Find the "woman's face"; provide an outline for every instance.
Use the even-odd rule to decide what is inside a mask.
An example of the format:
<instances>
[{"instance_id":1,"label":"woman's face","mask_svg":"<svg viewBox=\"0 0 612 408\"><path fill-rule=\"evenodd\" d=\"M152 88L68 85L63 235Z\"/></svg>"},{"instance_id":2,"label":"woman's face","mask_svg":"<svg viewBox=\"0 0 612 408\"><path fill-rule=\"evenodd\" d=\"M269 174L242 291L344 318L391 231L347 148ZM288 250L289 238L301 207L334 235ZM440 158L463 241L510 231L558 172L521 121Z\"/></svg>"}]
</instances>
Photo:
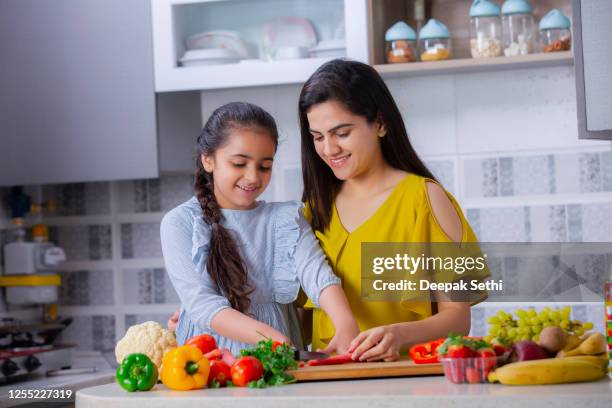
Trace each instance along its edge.
<instances>
[{"instance_id":1,"label":"woman's face","mask_svg":"<svg viewBox=\"0 0 612 408\"><path fill-rule=\"evenodd\" d=\"M231 132L227 142L211 155L202 155L202 162L206 171L213 173L215 199L221 208L244 210L254 208L256 204L257 197L263 192L270 182L272 167L276 146L272 136L262 130L246 128L235 128Z\"/></svg>"},{"instance_id":2,"label":"woman's face","mask_svg":"<svg viewBox=\"0 0 612 408\"><path fill-rule=\"evenodd\" d=\"M368 123L365 117L353 113L342 104L336 101L327 101L312 106L307 113L307 117L316 152L331 169L336 177L341 180L346 180L358 177L373 169L376 165L383 164L379 138L384 136L385 132L384 126L376 122Z\"/></svg>"}]
</instances>

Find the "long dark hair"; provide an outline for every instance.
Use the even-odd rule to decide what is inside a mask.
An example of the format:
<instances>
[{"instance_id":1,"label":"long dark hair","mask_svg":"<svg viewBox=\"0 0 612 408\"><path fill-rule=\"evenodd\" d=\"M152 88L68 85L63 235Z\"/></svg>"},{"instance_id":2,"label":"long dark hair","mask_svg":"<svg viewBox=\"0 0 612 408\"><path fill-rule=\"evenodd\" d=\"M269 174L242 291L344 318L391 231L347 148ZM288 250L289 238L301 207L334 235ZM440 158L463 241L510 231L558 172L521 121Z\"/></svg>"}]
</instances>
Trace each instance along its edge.
<instances>
[{"instance_id":1,"label":"long dark hair","mask_svg":"<svg viewBox=\"0 0 612 408\"><path fill-rule=\"evenodd\" d=\"M194 188L199 203L202 209L203 219L211 228L210 248L208 253L207 264L208 273L217 286L219 290L229 301L232 307L241 312L246 313L251 305L249 296L254 290L248 283L246 266L234 240L228 230L221 225L223 215L215 197L214 191L213 174L206 171L201 161L202 155L211 155L226 143L232 130L247 127L270 134L277 146L278 142L278 131L274 120L270 114L263 109L255 105L242 102L233 102L224 105L215 110L207 121L197 140L196 174Z\"/></svg>"},{"instance_id":2,"label":"long dark hair","mask_svg":"<svg viewBox=\"0 0 612 408\"><path fill-rule=\"evenodd\" d=\"M312 216L311 224L314 230L324 231L329 224L331 216L331 208L342 183L324 161L316 153L307 117L307 113L312 106L328 101L335 101L341 103L354 114L365 117L370 124L380 119L386 126L387 134L380 140L383 158L392 167L436 180L418 156L410 143L400 112L388 88L376 70L367 64L344 59L335 59L324 64L307 80L301 91L299 99L299 114L301 137L301 155L304 189L302 200L309 206Z\"/></svg>"}]
</instances>

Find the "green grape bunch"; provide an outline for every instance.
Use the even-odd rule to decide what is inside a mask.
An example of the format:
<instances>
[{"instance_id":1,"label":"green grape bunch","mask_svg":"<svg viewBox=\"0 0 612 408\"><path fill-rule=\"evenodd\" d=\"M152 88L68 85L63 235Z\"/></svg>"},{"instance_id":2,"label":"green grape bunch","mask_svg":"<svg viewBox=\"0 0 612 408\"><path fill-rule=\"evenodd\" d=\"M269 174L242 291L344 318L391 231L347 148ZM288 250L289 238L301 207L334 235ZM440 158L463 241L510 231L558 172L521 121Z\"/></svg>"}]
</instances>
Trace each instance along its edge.
<instances>
[{"instance_id":1,"label":"green grape bunch","mask_svg":"<svg viewBox=\"0 0 612 408\"><path fill-rule=\"evenodd\" d=\"M515 309L516 318L510 313L500 310L493 316L488 319L489 327L488 335L484 339L489 342L496 338L508 342L517 342L525 340L531 340L537 342L539 339L539 335L543 328L554 326L562 328L569 335L575 334L581 336L587 331L593 328L593 322L582 322L578 320L570 320L571 308L569 305L559 309L553 309L546 307L539 312L531 308L526 310L520 309Z\"/></svg>"}]
</instances>

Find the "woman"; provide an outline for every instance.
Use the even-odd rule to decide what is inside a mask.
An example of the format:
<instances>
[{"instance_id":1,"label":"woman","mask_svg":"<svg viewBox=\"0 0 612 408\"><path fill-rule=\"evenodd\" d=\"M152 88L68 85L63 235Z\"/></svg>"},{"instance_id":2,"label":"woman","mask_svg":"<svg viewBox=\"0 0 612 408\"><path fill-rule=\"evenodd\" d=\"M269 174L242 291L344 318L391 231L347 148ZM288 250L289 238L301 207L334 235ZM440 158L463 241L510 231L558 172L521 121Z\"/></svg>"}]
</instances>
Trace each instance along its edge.
<instances>
[{"instance_id":1,"label":"woman","mask_svg":"<svg viewBox=\"0 0 612 408\"><path fill-rule=\"evenodd\" d=\"M362 332L353 341L350 348L356 360L396 360L401 349L415 343L446 336L451 332L467 334L470 328L470 303L445 301L439 293L429 302L366 302L361 299L361 242L475 242L476 238L455 200L439 185L412 148L400 112L383 80L371 66L354 61L334 60L322 65L303 86L299 100L299 109L304 187L303 200L309 209L311 224L334 271L342 279L342 285ZM325 348L334 335L333 326L323 311L315 307L313 317L312 348Z\"/></svg>"}]
</instances>

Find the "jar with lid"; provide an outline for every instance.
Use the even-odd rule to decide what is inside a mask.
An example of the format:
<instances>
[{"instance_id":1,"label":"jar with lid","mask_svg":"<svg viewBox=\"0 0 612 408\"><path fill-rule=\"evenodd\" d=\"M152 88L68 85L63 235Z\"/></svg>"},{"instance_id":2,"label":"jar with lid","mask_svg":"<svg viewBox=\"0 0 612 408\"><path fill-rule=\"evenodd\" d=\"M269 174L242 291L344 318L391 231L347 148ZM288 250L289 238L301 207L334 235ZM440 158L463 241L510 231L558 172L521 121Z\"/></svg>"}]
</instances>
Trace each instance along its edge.
<instances>
[{"instance_id":1,"label":"jar with lid","mask_svg":"<svg viewBox=\"0 0 612 408\"><path fill-rule=\"evenodd\" d=\"M488 0L474 0L470 10L470 50L473 58L481 58L496 57L501 55L502 49L501 43L502 31L500 15L500 7L496 4Z\"/></svg>"},{"instance_id":2,"label":"jar with lid","mask_svg":"<svg viewBox=\"0 0 612 408\"><path fill-rule=\"evenodd\" d=\"M416 32L407 24L405 22L399 21L389 28L385 33L386 53L386 59L387 63L405 63L417 61L416 39Z\"/></svg>"},{"instance_id":3,"label":"jar with lid","mask_svg":"<svg viewBox=\"0 0 612 408\"><path fill-rule=\"evenodd\" d=\"M559 9L553 9L542 18L539 25L542 48L543 52L567 51L571 49L571 41L570 20Z\"/></svg>"},{"instance_id":4,"label":"jar with lid","mask_svg":"<svg viewBox=\"0 0 612 408\"><path fill-rule=\"evenodd\" d=\"M446 26L438 20L431 18L419 32L419 49L421 61L430 61L445 60L450 58L451 50L451 45L449 32Z\"/></svg>"},{"instance_id":5,"label":"jar with lid","mask_svg":"<svg viewBox=\"0 0 612 408\"><path fill-rule=\"evenodd\" d=\"M535 25L532 13L532 8L528 0L506 0L502 6L502 22L503 44L503 52L505 56L509 56L526 55L534 52L535 32Z\"/></svg>"}]
</instances>

